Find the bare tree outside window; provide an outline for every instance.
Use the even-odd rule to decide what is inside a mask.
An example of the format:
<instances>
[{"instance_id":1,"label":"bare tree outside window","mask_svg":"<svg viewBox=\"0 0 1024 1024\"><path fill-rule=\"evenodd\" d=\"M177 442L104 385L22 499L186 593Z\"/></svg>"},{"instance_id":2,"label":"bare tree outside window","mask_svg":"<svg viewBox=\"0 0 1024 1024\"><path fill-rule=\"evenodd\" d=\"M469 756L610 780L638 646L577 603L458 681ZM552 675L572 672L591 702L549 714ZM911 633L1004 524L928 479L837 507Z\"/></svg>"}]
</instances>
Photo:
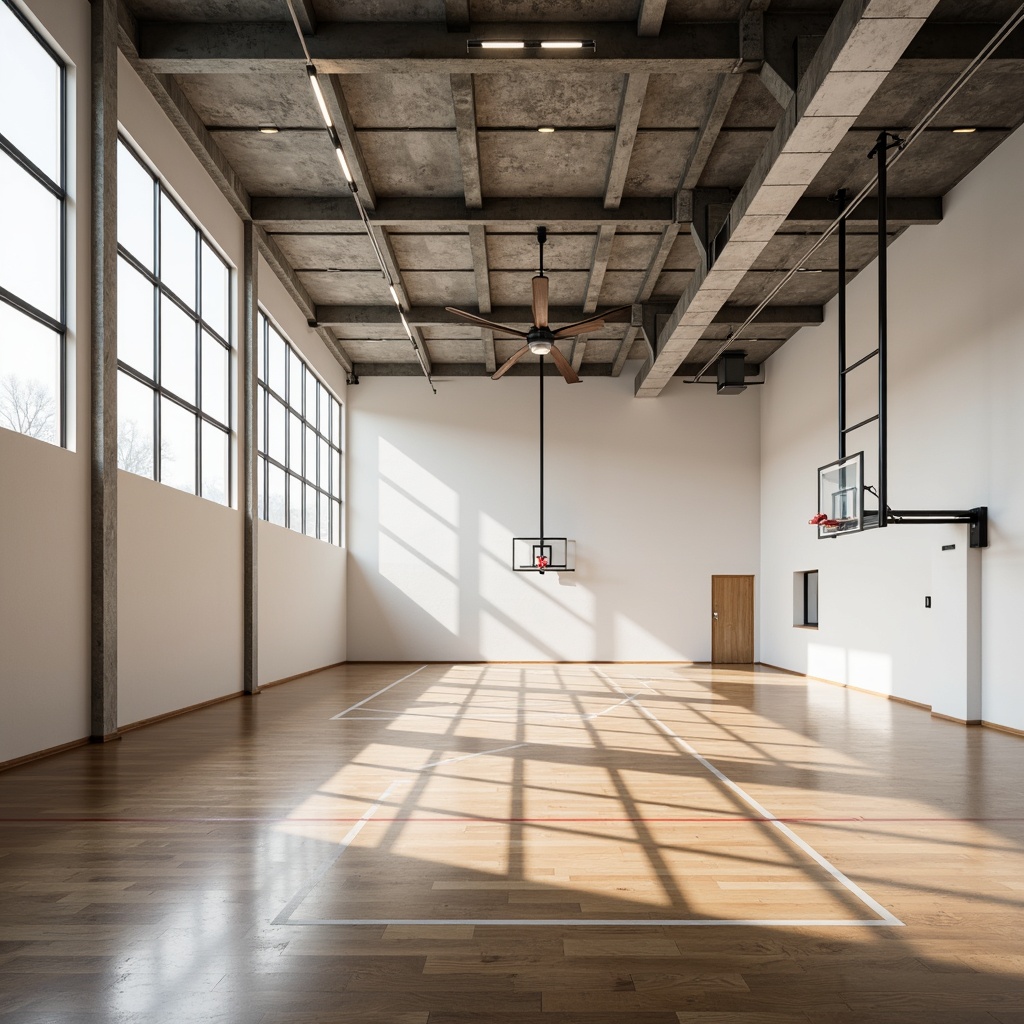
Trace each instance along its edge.
<instances>
[{"instance_id":1,"label":"bare tree outside window","mask_svg":"<svg viewBox=\"0 0 1024 1024\"><path fill-rule=\"evenodd\" d=\"M55 440L56 409L52 391L43 383L36 379L25 380L14 374L9 374L0 379L0 426L10 429L29 436L51 442Z\"/></svg>"}]
</instances>

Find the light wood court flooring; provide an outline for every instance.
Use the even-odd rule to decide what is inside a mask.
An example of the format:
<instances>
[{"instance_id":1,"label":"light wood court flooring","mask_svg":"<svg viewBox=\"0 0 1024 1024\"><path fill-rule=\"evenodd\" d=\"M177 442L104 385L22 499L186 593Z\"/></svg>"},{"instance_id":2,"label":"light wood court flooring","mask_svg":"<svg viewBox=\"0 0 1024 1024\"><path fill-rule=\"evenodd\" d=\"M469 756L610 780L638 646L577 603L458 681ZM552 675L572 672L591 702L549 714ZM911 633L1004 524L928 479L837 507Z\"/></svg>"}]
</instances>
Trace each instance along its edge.
<instances>
[{"instance_id":1,"label":"light wood court flooring","mask_svg":"<svg viewBox=\"0 0 1024 1024\"><path fill-rule=\"evenodd\" d=\"M678 665L431 665L346 665L129 733L119 742L72 751L0 774L0 1022L76 1024L808 1024L1024 1023L1024 738L939 721L912 707L763 669Z\"/></svg>"}]
</instances>

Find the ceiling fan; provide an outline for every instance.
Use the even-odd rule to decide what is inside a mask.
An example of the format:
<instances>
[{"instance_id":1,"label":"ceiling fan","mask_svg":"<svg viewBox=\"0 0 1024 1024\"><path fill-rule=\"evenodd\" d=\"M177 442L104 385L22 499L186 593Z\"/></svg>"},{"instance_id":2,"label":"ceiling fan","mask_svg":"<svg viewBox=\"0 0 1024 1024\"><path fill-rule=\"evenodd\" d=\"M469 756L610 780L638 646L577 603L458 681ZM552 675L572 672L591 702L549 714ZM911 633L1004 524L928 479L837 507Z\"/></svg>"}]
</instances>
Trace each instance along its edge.
<instances>
[{"instance_id":1,"label":"ceiling fan","mask_svg":"<svg viewBox=\"0 0 1024 1024\"><path fill-rule=\"evenodd\" d=\"M539 356L550 355L560 373L567 383L578 383L580 379L569 362L554 344L560 339L597 331L603 327L605 316L632 308L627 305L597 313L585 319L553 330L548 323L549 306L548 299L549 278L544 274L543 261L543 248L547 238L546 227L541 226L536 229L540 253L539 273L532 280L532 306L533 324L529 331L523 331L493 322L472 313L446 306L447 311L497 332L525 339L526 343L491 376L493 380L499 379L528 352Z\"/></svg>"}]
</instances>

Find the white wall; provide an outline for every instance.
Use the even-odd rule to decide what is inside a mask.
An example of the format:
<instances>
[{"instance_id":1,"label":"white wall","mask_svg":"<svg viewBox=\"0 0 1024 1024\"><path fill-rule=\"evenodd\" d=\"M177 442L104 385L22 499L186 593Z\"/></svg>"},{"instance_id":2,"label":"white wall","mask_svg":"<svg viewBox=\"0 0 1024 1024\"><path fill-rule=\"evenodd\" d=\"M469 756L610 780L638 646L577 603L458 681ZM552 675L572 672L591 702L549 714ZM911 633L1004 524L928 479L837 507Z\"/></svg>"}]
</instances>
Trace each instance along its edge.
<instances>
[{"instance_id":1,"label":"white wall","mask_svg":"<svg viewBox=\"0 0 1024 1024\"><path fill-rule=\"evenodd\" d=\"M1016 471L1024 428L1024 410L1018 394L1024 373L1024 306L1019 275L1024 262L1024 203L1018 189L1024 157L1024 133L1018 132L946 197L943 223L911 230L890 246L889 503L892 508L990 508L990 547L981 554L981 718L1013 728L1024 728L1024 705L1017 638L1024 615L1024 482ZM836 458L836 311L831 303L823 327L803 330L770 361L762 403L762 513L761 614L762 660L775 665L912 699L953 715L966 685L959 663L965 640L944 621L945 610L972 585L969 559L953 573L941 559L958 558L967 544L967 527L903 526L819 543L806 521L816 510L816 468ZM874 346L877 272L873 264L849 289L849 333L858 352ZM820 628L816 631L792 627L792 573L820 569ZM955 555L940 550L948 542L958 545ZM924 609L924 595L933 596L933 610Z\"/></svg>"},{"instance_id":2,"label":"white wall","mask_svg":"<svg viewBox=\"0 0 1024 1024\"><path fill-rule=\"evenodd\" d=\"M421 659L706 660L710 655L710 575L758 572L758 388L734 397L716 397L713 388L673 382L659 400L635 400L629 370L619 378L590 378L570 387L555 378L546 379L546 533L577 540L577 573L524 574L511 571L511 537L535 535L538 529L537 378L461 379L439 384L436 398L422 378L367 378L348 392L351 440L349 458L349 658L355 660Z\"/></svg>"},{"instance_id":3,"label":"white wall","mask_svg":"<svg viewBox=\"0 0 1024 1024\"><path fill-rule=\"evenodd\" d=\"M260 522L258 536L258 598L259 632L258 671L261 685L346 660L346 554L344 546L340 548L270 523ZM282 285L261 257L258 270L260 302L270 317L293 343L342 403L342 437L346 437L347 402L351 390L346 388L344 371L293 303Z\"/></svg>"},{"instance_id":4,"label":"white wall","mask_svg":"<svg viewBox=\"0 0 1024 1024\"><path fill-rule=\"evenodd\" d=\"M69 122L78 126L68 144L69 234L68 348L70 389L78 398L69 408L69 451L0 428L0 706L0 762L83 738L89 734L89 603L90 581L89 542L89 328L90 198L89 139L90 43L88 2L69 4L62 0L34 0L32 20L69 64L67 88Z\"/></svg>"}]
</instances>

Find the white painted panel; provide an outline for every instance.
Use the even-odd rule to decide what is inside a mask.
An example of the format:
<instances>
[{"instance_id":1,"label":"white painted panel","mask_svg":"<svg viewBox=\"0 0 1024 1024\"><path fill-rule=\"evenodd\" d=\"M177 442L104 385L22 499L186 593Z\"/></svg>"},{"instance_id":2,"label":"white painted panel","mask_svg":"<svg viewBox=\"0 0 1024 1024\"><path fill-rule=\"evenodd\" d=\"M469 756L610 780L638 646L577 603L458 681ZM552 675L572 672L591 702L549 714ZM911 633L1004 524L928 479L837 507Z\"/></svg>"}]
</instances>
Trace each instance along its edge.
<instances>
[{"instance_id":1,"label":"white painted panel","mask_svg":"<svg viewBox=\"0 0 1024 1024\"><path fill-rule=\"evenodd\" d=\"M345 661L345 597L346 553L344 549L262 521L259 525L259 677L261 685Z\"/></svg>"},{"instance_id":2,"label":"white painted panel","mask_svg":"<svg viewBox=\"0 0 1024 1024\"><path fill-rule=\"evenodd\" d=\"M712 389L673 382L657 401L635 400L629 369L619 379L589 378L571 387L554 378L546 379L546 533L576 540L576 573L524 574L511 570L512 538L539 532L537 378L465 379L439 383L436 397L421 378L366 378L347 393L350 405L349 600L349 655L351 659L702 660L710 657L710 579L713 574L758 572L758 396L755 387L737 397L717 397Z\"/></svg>"},{"instance_id":3,"label":"white painted panel","mask_svg":"<svg viewBox=\"0 0 1024 1024\"><path fill-rule=\"evenodd\" d=\"M118 551L118 720L122 726L238 691L242 686L242 600L243 554L242 517L237 511L119 470Z\"/></svg>"}]
</instances>

